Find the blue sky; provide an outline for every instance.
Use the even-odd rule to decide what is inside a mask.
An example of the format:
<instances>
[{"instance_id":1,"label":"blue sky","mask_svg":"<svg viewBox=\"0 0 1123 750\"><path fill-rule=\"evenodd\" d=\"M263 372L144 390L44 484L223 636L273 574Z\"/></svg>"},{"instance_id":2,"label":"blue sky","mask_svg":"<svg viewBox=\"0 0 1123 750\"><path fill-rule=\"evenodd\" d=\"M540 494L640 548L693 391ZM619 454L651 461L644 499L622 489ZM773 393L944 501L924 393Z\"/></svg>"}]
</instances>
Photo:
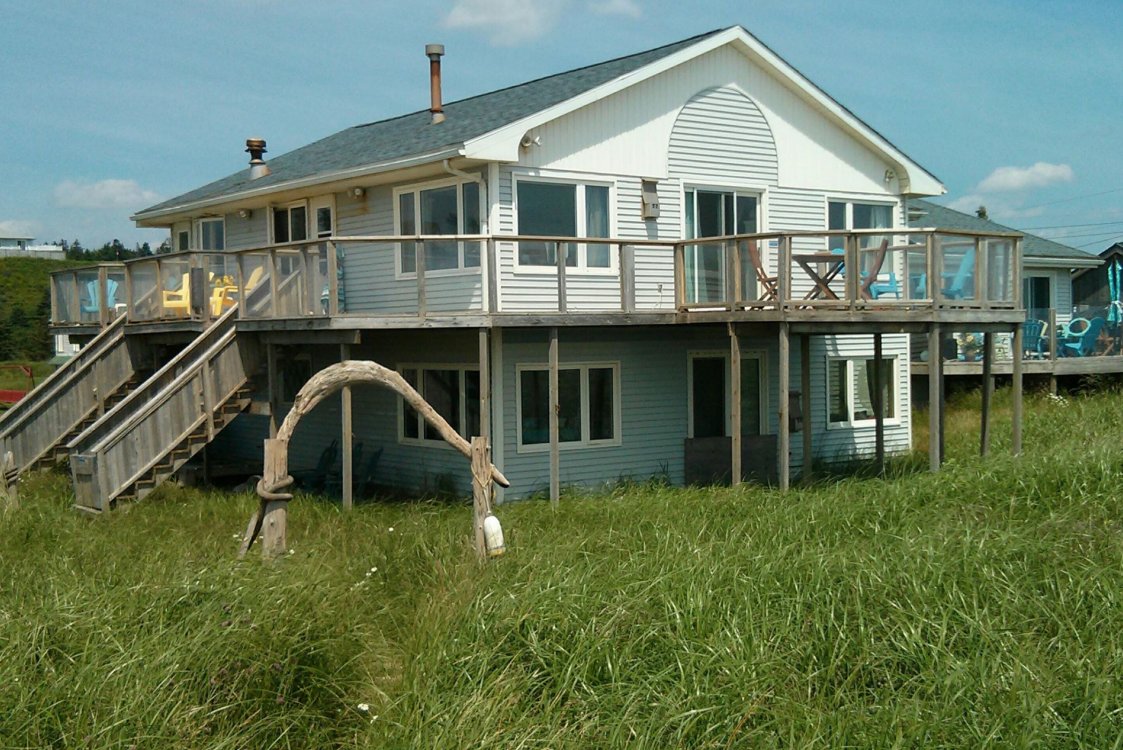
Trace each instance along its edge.
<instances>
[{"instance_id":1,"label":"blue sky","mask_svg":"<svg viewBox=\"0 0 1123 750\"><path fill-rule=\"evenodd\" d=\"M244 138L260 134L274 156L350 126L428 107L426 42L445 43L444 94L449 101L736 24L743 26L943 181L949 192L939 201L967 211L985 203L994 219L1097 252L1123 237L1123 53L1123 4L1116 0L1040 4L1021 0L847 0L750 0L689 3L646 0L319 0L57 1L0 0L5 24L0 56L0 234L30 234L44 241L79 238L87 247L111 240L159 243L164 232L133 228L129 213L245 167Z\"/></svg>"}]
</instances>

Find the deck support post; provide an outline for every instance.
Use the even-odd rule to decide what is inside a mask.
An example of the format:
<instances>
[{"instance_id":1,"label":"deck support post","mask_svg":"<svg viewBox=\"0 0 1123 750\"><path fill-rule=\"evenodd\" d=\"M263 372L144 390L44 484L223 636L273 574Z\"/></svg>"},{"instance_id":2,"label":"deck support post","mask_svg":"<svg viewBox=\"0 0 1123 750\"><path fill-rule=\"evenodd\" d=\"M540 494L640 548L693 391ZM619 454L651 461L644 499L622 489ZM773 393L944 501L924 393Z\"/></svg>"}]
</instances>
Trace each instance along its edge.
<instances>
[{"instance_id":1,"label":"deck support post","mask_svg":"<svg viewBox=\"0 0 1123 750\"><path fill-rule=\"evenodd\" d=\"M813 478L812 411L810 355L811 345L811 334L803 334L800 338L801 360L801 401L802 423L802 478L805 483Z\"/></svg>"},{"instance_id":2,"label":"deck support post","mask_svg":"<svg viewBox=\"0 0 1123 750\"><path fill-rule=\"evenodd\" d=\"M269 439L275 439L279 428L278 417L279 404L277 354L275 345L271 343L266 343L267 375L267 390L269 409Z\"/></svg>"},{"instance_id":3,"label":"deck support post","mask_svg":"<svg viewBox=\"0 0 1123 750\"><path fill-rule=\"evenodd\" d=\"M353 462L353 413L352 390L350 385L345 385L341 390L341 438L342 454L341 479L342 507L344 511L350 511L353 506L354 469ZM351 349L349 344L340 344L340 362L351 359Z\"/></svg>"},{"instance_id":4,"label":"deck support post","mask_svg":"<svg viewBox=\"0 0 1123 750\"><path fill-rule=\"evenodd\" d=\"M731 415L731 486L739 486L742 481L742 445L741 374L741 355L739 337L735 324L729 322L728 331L730 342Z\"/></svg>"},{"instance_id":5,"label":"deck support post","mask_svg":"<svg viewBox=\"0 0 1123 750\"><path fill-rule=\"evenodd\" d=\"M559 411L560 407L559 380L558 328L552 326L549 330L549 421L550 467L550 502L555 505L560 499L560 462L559 439Z\"/></svg>"},{"instance_id":6,"label":"deck support post","mask_svg":"<svg viewBox=\"0 0 1123 750\"><path fill-rule=\"evenodd\" d=\"M980 456L986 457L989 451L990 435L990 417L992 398L994 390L994 380L992 372L992 368L994 353L994 335L990 332L984 332L981 417L980 436ZM1022 352L1014 351L1013 355L1015 359L1020 358Z\"/></svg>"},{"instance_id":7,"label":"deck support post","mask_svg":"<svg viewBox=\"0 0 1123 750\"><path fill-rule=\"evenodd\" d=\"M929 370L928 376L929 384L929 455L930 471L935 472L939 471L942 459L941 443L943 378L942 357L942 339L940 324L933 324L929 330L928 336Z\"/></svg>"},{"instance_id":8,"label":"deck support post","mask_svg":"<svg viewBox=\"0 0 1123 750\"><path fill-rule=\"evenodd\" d=\"M1058 391L1058 385L1056 371L1057 349L1058 336L1057 335L1057 327L1056 308L1050 308L1048 315L1048 355L1051 365L1049 382L1051 394L1055 396Z\"/></svg>"},{"instance_id":9,"label":"deck support post","mask_svg":"<svg viewBox=\"0 0 1123 750\"><path fill-rule=\"evenodd\" d=\"M875 364L873 376L873 404L875 419L875 468L878 475L884 474L885 466L885 451L884 418L885 410L882 373L883 351L882 333L874 333L874 356Z\"/></svg>"},{"instance_id":10,"label":"deck support post","mask_svg":"<svg viewBox=\"0 0 1123 750\"><path fill-rule=\"evenodd\" d=\"M779 343L778 368L779 379L778 386L779 393L778 432L778 478L780 491L787 491L790 486L790 433L789 410L790 372L790 324L783 322L779 324L778 345Z\"/></svg>"},{"instance_id":11,"label":"deck support post","mask_svg":"<svg viewBox=\"0 0 1123 750\"><path fill-rule=\"evenodd\" d=\"M1023 371L1021 354L1023 350L1023 327L1020 323L1013 328L1013 347L1015 355L1013 359L1012 378L1012 454L1016 456L1021 454L1022 450Z\"/></svg>"}]
</instances>

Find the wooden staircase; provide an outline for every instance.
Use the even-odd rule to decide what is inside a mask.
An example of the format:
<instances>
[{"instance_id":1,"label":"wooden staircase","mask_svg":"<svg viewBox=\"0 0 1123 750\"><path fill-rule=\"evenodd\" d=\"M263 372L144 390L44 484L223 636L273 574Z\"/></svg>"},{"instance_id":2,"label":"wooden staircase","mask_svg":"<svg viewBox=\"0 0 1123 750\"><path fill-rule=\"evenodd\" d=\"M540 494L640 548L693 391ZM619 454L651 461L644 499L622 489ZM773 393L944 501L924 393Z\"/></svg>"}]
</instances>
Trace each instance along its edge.
<instances>
[{"instance_id":1,"label":"wooden staircase","mask_svg":"<svg viewBox=\"0 0 1123 750\"><path fill-rule=\"evenodd\" d=\"M125 338L126 316L120 316L78 353L0 417L0 455L12 451L19 473L54 463L67 455L66 443L111 408L116 400L123 399L136 384L145 351Z\"/></svg>"},{"instance_id":2,"label":"wooden staircase","mask_svg":"<svg viewBox=\"0 0 1123 750\"><path fill-rule=\"evenodd\" d=\"M110 394L96 411L91 412L54 443L49 451L40 456L28 469L32 470L47 468L60 463L69 457L70 451L68 445L71 441L90 427L106 412L122 401L142 384L148 375L137 372Z\"/></svg>"},{"instance_id":3,"label":"wooden staircase","mask_svg":"<svg viewBox=\"0 0 1123 750\"><path fill-rule=\"evenodd\" d=\"M136 389L68 443L77 508L95 513L110 510L118 500L138 500L172 475L249 405L253 377L261 362L256 339L236 334L236 308L232 308Z\"/></svg>"}]
</instances>

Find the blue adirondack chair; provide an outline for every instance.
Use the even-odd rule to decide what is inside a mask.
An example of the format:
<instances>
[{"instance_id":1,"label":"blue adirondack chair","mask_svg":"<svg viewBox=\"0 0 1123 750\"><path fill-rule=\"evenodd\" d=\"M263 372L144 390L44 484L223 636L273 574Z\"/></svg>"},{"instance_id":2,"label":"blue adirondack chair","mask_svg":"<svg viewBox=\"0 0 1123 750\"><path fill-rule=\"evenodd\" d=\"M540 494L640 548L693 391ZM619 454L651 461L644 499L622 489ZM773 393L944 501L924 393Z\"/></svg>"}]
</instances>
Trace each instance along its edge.
<instances>
[{"instance_id":1,"label":"blue adirondack chair","mask_svg":"<svg viewBox=\"0 0 1123 750\"><path fill-rule=\"evenodd\" d=\"M969 279L973 280L975 260L975 249L973 246L965 253L955 274L952 278L951 282L943 291L944 297L950 299L963 299L966 295L966 285Z\"/></svg>"},{"instance_id":2,"label":"blue adirondack chair","mask_svg":"<svg viewBox=\"0 0 1123 750\"><path fill-rule=\"evenodd\" d=\"M91 280L86 284L87 292L87 301L81 305L81 311L85 313L98 314L100 310L99 297L99 285L97 280ZM107 279L106 284L106 307L112 309L117 304L116 297L116 292L118 289L118 282L112 279Z\"/></svg>"},{"instance_id":3,"label":"blue adirondack chair","mask_svg":"<svg viewBox=\"0 0 1123 750\"><path fill-rule=\"evenodd\" d=\"M1099 316L1091 320L1087 328L1076 341L1064 342L1060 350L1061 356L1072 357L1084 357L1094 354L1097 340L1105 325L1105 320Z\"/></svg>"},{"instance_id":4,"label":"blue adirondack chair","mask_svg":"<svg viewBox=\"0 0 1123 750\"><path fill-rule=\"evenodd\" d=\"M1044 349L1045 341L1043 335L1046 324L1040 320L1031 320L1026 321L1023 325L1023 358L1030 358L1041 359L1044 354Z\"/></svg>"}]
</instances>

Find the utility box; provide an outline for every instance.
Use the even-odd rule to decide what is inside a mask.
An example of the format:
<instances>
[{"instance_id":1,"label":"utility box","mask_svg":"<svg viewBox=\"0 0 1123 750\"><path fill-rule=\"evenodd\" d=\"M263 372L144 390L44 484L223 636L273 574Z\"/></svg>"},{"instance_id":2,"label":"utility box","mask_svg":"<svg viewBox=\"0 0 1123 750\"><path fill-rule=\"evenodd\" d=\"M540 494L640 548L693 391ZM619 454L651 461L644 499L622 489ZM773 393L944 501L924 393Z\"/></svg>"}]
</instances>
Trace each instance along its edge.
<instances>
[{"instance_id":1,"label":"utility box","mask_svg":"<svg viewBox=\"0 0 1123 750\"><path fill-rule=\"evenodd\" d=\"M660 215L659 199L657 191L657 182L654 180L642 180L642 218L646 220L653 219L658 219Z\"/></svg>"}]
</instances>

